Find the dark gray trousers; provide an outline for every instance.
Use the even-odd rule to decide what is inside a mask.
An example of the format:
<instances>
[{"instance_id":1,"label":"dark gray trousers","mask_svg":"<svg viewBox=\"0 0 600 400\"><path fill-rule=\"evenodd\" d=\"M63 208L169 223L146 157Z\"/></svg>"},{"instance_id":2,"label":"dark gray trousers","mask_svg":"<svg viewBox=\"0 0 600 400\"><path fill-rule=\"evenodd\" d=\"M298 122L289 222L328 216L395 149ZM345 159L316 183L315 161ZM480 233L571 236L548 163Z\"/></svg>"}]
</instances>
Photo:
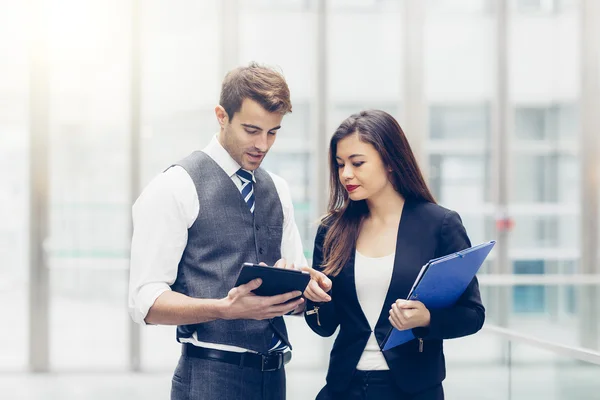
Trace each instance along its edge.
<instances>
[{"instance_id":1,"label":"dark gray trousers","mask_svg":"<svg viewBox=\"0 0 600 400\"><path fill-rule=\"evenodd\" d=\"M257 369L249 368L241 368L237 365L185 356L181 356L172 379L171 400L286 400L285 371L284 367L276 371L263 372Z\"/></svg>"}]
</instances>

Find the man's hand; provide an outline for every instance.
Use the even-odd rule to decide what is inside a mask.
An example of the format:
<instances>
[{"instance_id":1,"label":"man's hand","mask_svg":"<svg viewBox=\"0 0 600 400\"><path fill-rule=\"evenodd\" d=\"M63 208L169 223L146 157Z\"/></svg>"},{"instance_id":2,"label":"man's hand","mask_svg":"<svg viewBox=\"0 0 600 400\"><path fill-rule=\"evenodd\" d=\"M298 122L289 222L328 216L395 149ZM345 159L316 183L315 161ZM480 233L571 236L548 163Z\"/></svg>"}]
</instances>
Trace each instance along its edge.
<instances>
[{"instance_id":1,"label":"man's hand","mask_svg":"<svg viewBox=\"0 0 600 400\"><path fill-rule=\"evenodd\" d=\"M392 325L399 330L406 330L418 327L425 327L429 326L430 320L430 315L429 311L421 301L411 301L399 299L392 306L389 312L390 316L389 319Z\"/></svg>"},{"instance_id":2,"label":"man's hand","mask_svg":"<svg viewBox=\"0 0 600 400\"><path fill-rule=\"evenodd\" d=\"M274 265L275 268L290 269L294 270L296 269L293 263L289 263L284 259L282 258L278 260ZM263 262L262 262L258 264L266 266L267 265Z\"/></svg>"},{"instance_id":3,"label":"man's hand","mask_svg":"<svg viewBox=\"0 0 600 400\"><path fill-rule=\"evenodd\" d=\"M262 283L262 279L255 279L245 284L231 289L226 297L222 299L223 305L222 319L244 319L263 320L278 317L286 314L295 309L304 302L303 297L293 301L289 301L301 295L300 290L273 296L258 296L251 292L258 288Z\"/></svg>"},{"instance_id":4,"label":"man's hand","mask_svg":"<svg viewBox=\"0 0 600 400\"><path fill-rule=\"evenodd\" d=\"M328 302L332 299L326 292L330 290L332 286L331 280L324 274L312 268L306 266L301 268L301 270L310 273L311 279L305 291L304 292L304 296L310 300L316 302Z\"/></svg>"}]
</instances>

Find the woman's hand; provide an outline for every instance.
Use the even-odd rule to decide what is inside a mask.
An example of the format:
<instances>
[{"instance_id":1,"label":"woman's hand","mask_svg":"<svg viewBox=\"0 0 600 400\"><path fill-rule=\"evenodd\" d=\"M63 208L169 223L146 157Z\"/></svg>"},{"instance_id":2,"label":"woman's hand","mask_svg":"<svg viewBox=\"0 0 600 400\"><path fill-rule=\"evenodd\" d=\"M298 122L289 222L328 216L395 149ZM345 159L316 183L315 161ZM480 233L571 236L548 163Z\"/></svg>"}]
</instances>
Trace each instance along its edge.
<instances>
[{"instance_id":1,"label":"woman's hand","mask_svg":"<svg viewBox=\"0 0 600 400\"><path fill-rule=\"evenodd\" d=\"M330 290L332 286L331 280L324 274L314 269L307 266L304 266L297 269L292 262L290 264L284 259L279 259L274 266L278 268L300 270L310 274L311 278L303 294L305 298L315 302L328 302L332 299L326 292ZM267 264L261 263L259 265L265 265Z\"/></svg>"},{"instance_id":2,"label":"woman's hand","mask_svg":"<svg viewBox=\"0 0 600 400\"><path fill-rule=\"evenodd\" d=\"M392 325L399 330L406 330L419 327L427 327L430 323L430 315L429 311L421 301L414 301L398 299L392 306L389 312L390 315L389 319Z\"/></svg>"},{"instance_id":3,"label":"woman's hand","mask_svg":"<svg viewBox=\"0 0 600 400\"><path fill-rule=\"evenodd\" d=\"M331 297L326 292L331 289L332 283L330 279L324 274L309 267L305 266L298 268L295 267L293 263L289 263L284 259L279 259L273 266L277 268L300 270L310 273L311 279L303 294L304 297L315 302L327 302L331 301ZM299 314L305 311L306 303L302 302L293 310L292 314ZM258 265L266 265L263 261Z\"/></svg>"},{"instance_id":4,"label":"woman's hand","mask_svg":"<svg viewBox=\"0 0 600 400\"><path fill-rule=\"evenodd\" d=\"M311 275L311 279L304 293L304 297L312 301L317 302L328 302L332 299L326 292L330 290L332 286L331 280L324 274L309 267L305 266L300 270L307 272Z\"/></svg>"}]
</instances>

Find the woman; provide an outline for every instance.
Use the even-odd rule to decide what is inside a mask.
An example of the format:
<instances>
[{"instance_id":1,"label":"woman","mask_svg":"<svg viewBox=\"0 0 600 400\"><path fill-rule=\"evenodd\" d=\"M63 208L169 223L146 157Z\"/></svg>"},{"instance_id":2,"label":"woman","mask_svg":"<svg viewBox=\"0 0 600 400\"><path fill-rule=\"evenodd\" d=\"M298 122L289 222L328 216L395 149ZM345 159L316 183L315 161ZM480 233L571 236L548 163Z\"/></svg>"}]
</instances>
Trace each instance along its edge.
<instances>
[{"instance_id":1,"label":"woman","mask_svg":"<svg viewBox=\"0 0 600 400\"><path fill-rule=\"evenodd\" d=\"M331 301L327 303L307 302L305 317L310 327L320 336L330 336L340 327L331 353L326 385L316 399L385 399L436 400L444 398L441 382L446 375L442 341L475 333L483 326L485 314L475 277L454 307L441 310L428 310L420 301L405 301L406 297L421 267L429 260L470 247L470 241L457 213L437 205L426 184L402 129L393 117L383 111L371 110L352 115L339 126L330 142L331 193L328 212L317 232L312 267L332 278ZM416 339L384 352L380 350L385 337L392 326L398 329L412 329Z\"/></svg>"}]
</instances>

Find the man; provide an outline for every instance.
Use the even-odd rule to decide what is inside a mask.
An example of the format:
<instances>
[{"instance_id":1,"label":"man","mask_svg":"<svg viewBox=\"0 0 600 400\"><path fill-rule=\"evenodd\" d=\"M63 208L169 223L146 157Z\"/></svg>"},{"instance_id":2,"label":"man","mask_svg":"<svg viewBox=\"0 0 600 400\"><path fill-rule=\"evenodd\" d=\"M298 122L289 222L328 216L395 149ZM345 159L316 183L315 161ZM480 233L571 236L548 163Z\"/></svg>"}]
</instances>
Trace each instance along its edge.
<instances>
[{"instance_id":1,"label":"man","mask_svg":"<svg viewBox=\"0 0 600 400\"><path fill-rule=\"evenodd\" d=\"M243 262L260 262L285 268L293 268L294 264L307 269L299 234L294 218L290 193L285 180L258 167L275 140L284 115L292 109L288 86L282 74L254 63L229 72L223 81L219 105L214 110L221 130L204 150L193 153L159 175L145 188L133 207L134 234L132 239L129 304L131 316L137 323L177 325L177 340L182 343L182 354L172 380L171 399L245 399L285 399L285 365L292 356L282 315L303 310L303 298L292 300L302 293L294 292L268 297L255 296L251 291L260 286L260 280L233 288ZM312 280L304 295L316 301L327 301L331 282L323 275L310 269Z\"/></svg>"}]
</instances>

